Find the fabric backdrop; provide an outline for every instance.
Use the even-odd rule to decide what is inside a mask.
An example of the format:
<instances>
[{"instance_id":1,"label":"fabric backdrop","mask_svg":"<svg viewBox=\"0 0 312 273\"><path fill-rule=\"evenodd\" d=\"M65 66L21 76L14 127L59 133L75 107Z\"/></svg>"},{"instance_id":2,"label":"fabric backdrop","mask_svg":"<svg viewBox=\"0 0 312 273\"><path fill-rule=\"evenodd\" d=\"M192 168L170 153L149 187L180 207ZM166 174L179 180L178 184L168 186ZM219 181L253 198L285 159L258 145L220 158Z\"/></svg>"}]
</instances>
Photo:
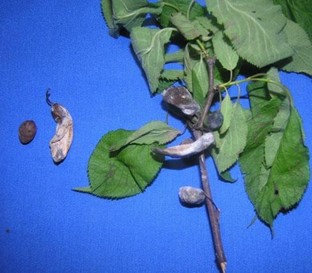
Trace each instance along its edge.
<instances>
[{"instance_id":1,"label":"fabric backdrop","mask_svg":"<svg viewBox=\"0 0 312 273\"><path fill-rule=\"evenodd\" d=\"M177 194L179 187L186 185L199 186L198 170L196 166L182 166L173 162L166 165L152 185L143 194L117 201L103 199L71 191L75 187L88 185L87 168L88 159L99 139L110 130L122 128L135 129L152 120L166 120L166 112L160 106L161 96L151 97L141 70L131 51L129 40L125 38L113 39L109 35L100 11L100 0L10 1L0 1L0 116L1 125L0 158L1 162L0 211L0 267L2 273L81 273L130 273L134 272L163 273L198 273L217 272L205 208L188 209L180 205ZM286 215L279 215L274 224L275 238L271 238L270 230L259 221L247 228L255 215L252 205L246 196L242 178L237 167L232 172L238 181L232 185L218 181L212 162L208 160L212 190L215 202L221 211L221 227L224 245L228 261L228 272L250 272L299 273L310 272L312 265L311 253L312 241L312 192L309 186L302 201L297 208ZM55 125L45 98L46 89L51 87L51 100L63 104L70 112L74 120L74 140L67 158L61 165L54 165L49 150L49 142L55 131ZM312 118L311 114L312 86L311 78L303 75L281 73L282 82L291 89L296 106L303 119L307 145L312 151ZM17 134L18 126L26 119L35 119L38 129L36 137L29 145L20 145ZM183 124L172 118L168 122L173 126L183 131Z\"/></svg>"}]
</instances>

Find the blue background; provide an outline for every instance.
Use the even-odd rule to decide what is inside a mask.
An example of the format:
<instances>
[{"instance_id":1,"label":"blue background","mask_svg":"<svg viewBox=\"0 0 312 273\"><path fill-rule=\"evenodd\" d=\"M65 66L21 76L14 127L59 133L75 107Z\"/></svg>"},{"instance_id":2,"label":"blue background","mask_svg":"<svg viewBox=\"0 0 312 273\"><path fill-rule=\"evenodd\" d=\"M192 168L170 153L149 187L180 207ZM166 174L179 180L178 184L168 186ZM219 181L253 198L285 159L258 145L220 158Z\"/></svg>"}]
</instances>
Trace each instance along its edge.
<instances>
[{"instance_id":1,"label":"blue background","mask_svg":"<svg viewBox=\"0 0 312 273\"><path fill-rule=\"evenodd\" d=\"M117 201L107 200L71 191L75 187L88 185L87 164L90 155L101 136L110 130L121 128L136 129L151 120L165 120L167 114L160 106L161 96L151 98L144 77L131 52L128 39L121 37L116 40L110 37L101 15L99 0L83 1L41 1L37 0L21 1L1 1L0 8L0 120L1 124L0 158L1 162L0 211L0 266L3 273L32 273L81 272L85 273L146 272L150 273L185 272L217 272L205 208L189 209L181 206L178 200L177 193L180 186L188 185L199 186L198 167L190 166L178 171L170 167L163 169L154 183L143 194ZM234 185L218 181L212 162L208 160L215 202L221 211L221 227L224 245L228 261L228 272L288 272L297 273L310 272L312 265L311 253L312 239L312 192L309 186L298 208L285 215L279 215L274 224L275 238L271 239L270 230L259 221L247 229L255 214L252 206L245 193L241 176L237 167L233 171L233 176L239 179ZM55 125L45 100L45 90L51 88L51 100L63 104L72 114L74 121L74 140L66 161L57 166L52 162L49 149L49 141L55 132ZM307 76L281 73L282 82L292 90L295 103L302 117L306 136L306 144L312 151L312 118L311 114L312 82ZM27 146L19 144L17 133L20 123L27 119L34 119L38 127L36 138ZM183 130L183 125L175 119L169 119L170 125Z\"/></svg>"}]
</instances>

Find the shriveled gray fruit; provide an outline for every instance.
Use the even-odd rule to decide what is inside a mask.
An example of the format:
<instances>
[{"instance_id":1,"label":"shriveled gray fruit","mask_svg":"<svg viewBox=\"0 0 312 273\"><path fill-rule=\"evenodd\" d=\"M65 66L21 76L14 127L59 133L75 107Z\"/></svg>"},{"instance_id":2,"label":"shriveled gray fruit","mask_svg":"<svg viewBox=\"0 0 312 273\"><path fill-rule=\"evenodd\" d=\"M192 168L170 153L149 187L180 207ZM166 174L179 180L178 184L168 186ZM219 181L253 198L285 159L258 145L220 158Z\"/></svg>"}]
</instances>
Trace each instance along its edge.
<instances>
[{"instance_id":1,"label":"shriveled gray fruit","mask_svg":"<svg viewBox=\"0 0 312 273\"><path fill-rule=\"evenodd\" d=\"M194 100L191 94L185 87L181 86L177 87L171 87L163 91L163 99L166 103L175 107L181 111L184 115L188 116L192 116L196 114L200 111L200 107L198 103Z\"/></svg>"},{"instance_id":2,"label":"shriveled gray fruit","mask_svg":"<svg viewBox=\"0 0 312 273\"><path fill-rule=\"evenodd\" d=\"M31 142L34 138L36 134L37 130L37 127L34 121L32 120L26 120L20 125L18 131L18 135L19 139L22 144L27 144Z\"/></svg>"},{"instance_id":3,"label":"shriveled gray fruit","mask_svg":"<svg viewBox=\"0 0 312 273\"><path fill-rule=\"evenodd\" d=\"M55 135L53 137L50 141L50 147L52 158L55 163L59 163L63 161L66 157L72 143L73 137L73 121L71 116L68 110L63 106L57 103L51 102L49 98L51 93L49 93L50 89L48 89L46 93L46 100L48 104L51 108L52 115L56 123L57 123Z\"/></svg>"},{"instance_id":4,"label":"shriveled gray fruit","mask_svg":"<svg viewBox=\"0 0 312 273\"><path fill-rule=\"evenodd\" d=\"M179 188L179 196L181 203L191 206L199 206L203 204L205 200L206 196L203 190L189 186L184 186Z\"/></svg>"}]
</instances>

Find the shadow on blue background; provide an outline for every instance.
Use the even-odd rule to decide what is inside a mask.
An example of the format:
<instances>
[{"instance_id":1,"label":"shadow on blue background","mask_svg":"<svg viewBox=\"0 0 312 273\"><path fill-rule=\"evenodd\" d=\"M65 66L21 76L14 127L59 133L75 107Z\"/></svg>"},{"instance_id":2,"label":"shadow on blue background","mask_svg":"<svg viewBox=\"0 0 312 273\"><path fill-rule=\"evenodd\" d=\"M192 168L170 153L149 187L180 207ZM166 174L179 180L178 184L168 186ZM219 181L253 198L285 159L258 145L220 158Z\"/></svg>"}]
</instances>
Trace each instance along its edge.
<instances>
[{"instance_id":1,"label":"shadow on blue background","mask_svg":"<svg viewBox=\"0 0 312 273\"><path fill-rule=\"evenodd\" d=\"M199 186L198 168L191 165L178 171L169 167L162 170L157 179L143 194L118 201L111 201L72 191L75 187L88 185L86 168L89 156L102 135L111 130L120 128L135 129L152 120L165 120L166 114L160 106L161 97L151 99L145 80L131 53L129 40L122 37L116 40L109 36L100 11L100 1L3 1L0 5L0 59L1 69L0 96L1 138L0 147L1 169L0 206L1 210L0 231L0 265L2 273L43 273L70 272L97 273L146 272L150 273L185 272L207 273L217 272L205 208L188 209L180 205L177 195L180 186L188 185ZM221 210L221 226L224 245L228 260L228 272L281 272L303 273L311 270L312 224L311 186L307 190L305 196L297 208L286 215L279 215L274 225L275 237L272 241L269 229L258 221L250 229L246 228L254 216L253 208L245 193L241 176L237 168L233 168L233 176L239 179L233 184L218 182L212 161L208 160L215 202ZM54 135L55 125L45 100L45 90L50 87L53 100L62 104L68 108L74 118L74 141L67 159L58 166L53 164L49 149L49 140ZM306 144L312 149L311 121L312 79L302 75L281 73L282 82L292 90L295 103L302 117L306 134ZM28 145L24 146L19 143L17 135L18 125L26 119L34 119L38 127L37 137ZM168 119L171 125L183 131L183 126L178 120Z\"/></svg>"}]
</instances>

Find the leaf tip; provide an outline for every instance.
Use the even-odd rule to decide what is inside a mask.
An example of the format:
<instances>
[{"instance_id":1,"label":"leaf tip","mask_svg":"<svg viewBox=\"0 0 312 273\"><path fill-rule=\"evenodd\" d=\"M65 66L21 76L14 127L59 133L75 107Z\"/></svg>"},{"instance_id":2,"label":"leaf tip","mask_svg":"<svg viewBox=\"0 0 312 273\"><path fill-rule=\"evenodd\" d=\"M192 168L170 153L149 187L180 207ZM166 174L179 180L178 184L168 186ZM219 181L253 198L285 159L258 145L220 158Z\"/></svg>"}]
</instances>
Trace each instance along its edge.
<instances>
[{"instance_id":1,"label":"leaf tip","mask_svg":"<svg viewBox=\"0 0 312 273\"><path fill-rule=\"evenodd\" d=\"M73 188L72 190L77 192L86 193L92 193L92 189L89 187L76 187L78 188Z\"/></svg>"}]
</instances>

